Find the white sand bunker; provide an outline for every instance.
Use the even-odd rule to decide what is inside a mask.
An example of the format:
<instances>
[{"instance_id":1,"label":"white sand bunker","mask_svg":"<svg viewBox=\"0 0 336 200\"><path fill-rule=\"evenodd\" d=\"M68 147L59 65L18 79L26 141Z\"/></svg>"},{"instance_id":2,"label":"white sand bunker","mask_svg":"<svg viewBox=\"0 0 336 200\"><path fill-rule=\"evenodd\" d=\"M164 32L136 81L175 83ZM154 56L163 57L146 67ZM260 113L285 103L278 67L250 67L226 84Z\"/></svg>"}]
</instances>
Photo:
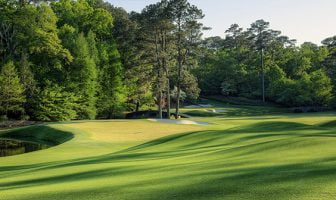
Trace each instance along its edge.
<instances>
[{"instance_id":1,"label":"white sand bunker","mask_svg":"<svg viewBox=\"0 0 336 200\"><path fill-rule=\"evenodd\" d=\"M155 122L168 123L173 124L188 125L207 125L210 123L204 122L200 122L188 120L177 120L161 119L147 119L150 121Z\"/></svg>"},{"instance_id":2,"label":"white sand bunker","mask_svg":"<svg viewBox=\"0 0 336 200\"><path fill-rule=\"evenodd\" d=\"M210 110L206 110L206 111L214 113L224 113L227 111L220 109L208 109Z\"/></svg>"}]
</instances>

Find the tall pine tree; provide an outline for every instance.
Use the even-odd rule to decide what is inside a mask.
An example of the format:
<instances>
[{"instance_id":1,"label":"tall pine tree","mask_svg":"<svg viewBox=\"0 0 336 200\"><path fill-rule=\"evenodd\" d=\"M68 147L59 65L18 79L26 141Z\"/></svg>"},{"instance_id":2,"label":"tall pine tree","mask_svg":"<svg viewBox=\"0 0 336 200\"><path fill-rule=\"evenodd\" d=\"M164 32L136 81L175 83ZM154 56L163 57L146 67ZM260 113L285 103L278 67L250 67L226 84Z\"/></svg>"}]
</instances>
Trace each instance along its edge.
<instances>
[{"instance_id":1,"label":"tall pine tree","mask_svg":"<svg viewBox=\"0 0 336 200\"><path fill-rule=\"evenodd\" d=\"M99 82L100 86L98 94L98 101L97 105L99 113L99 117L104 118L113 118L117 117L124 108L125 96L125 88L122 80L123 68L120 59L120 55L118 51L114 42L109 43L105 42L99 47L100 59Z\"/></svg>"},{"instance_id":2,"label":"tall pine tree","mask_svg":"<svg viewBox=\"0 0 336 200\"><path fill-rule=\"evenodd\" d=\"M5 115L8 117L21 115L24 111L23 105L26 100L24 94L24 88L20 81L17 70L16 69L13 62L9 62L3 66L0 75L0 110L1 114Z\"/></svg>"},{"instance_id":3,"label":"tall pine tree","mask_svg":"<svg viewBox=\"0 0 336 200\"><path fill-rule=\"evenodd\" d=\"M19 64L20 64L20 77L24 90L24 94L26 98L26 102L24 104L25 113L29 116L31 116L34 112L38 94L38 90L39 90L33 73L31 69L32 65L33 64L28 61L27 55L23 55Z\"/></svg>"},{"instance_id":4,"label":"tall pine tree","mask_svg":"<svg viewBox=\"0 0 336 200\"><path fill-rule=\"evenodd\" d=\"M97 70L95 62L90 53L90 49L87 41L83 34L79 34L75 44L74 51L73 53L75 58L74 62L72 64L72 69L71 78L73 79L73 83L75 87L73 90L78 98L78 103L79 105L77 113L79 119L94 119L96 116L96 103L97 81Z\"/></svg>"}]
</instances>

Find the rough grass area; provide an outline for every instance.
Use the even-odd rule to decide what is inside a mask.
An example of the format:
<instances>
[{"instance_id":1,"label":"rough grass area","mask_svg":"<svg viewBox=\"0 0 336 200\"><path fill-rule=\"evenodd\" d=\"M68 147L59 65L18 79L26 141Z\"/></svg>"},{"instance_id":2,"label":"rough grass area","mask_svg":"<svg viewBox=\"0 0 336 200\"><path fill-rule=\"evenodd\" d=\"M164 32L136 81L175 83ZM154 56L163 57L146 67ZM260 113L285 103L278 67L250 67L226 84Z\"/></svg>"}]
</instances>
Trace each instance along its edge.
<instances>
[{"instance_id":1,"label":"rough grass area","mask_svg":"<svg viewBox=\"0 0 336 200\"><path fill-rule=\"evenodd\" d=\"M272 107L262 111L255 109L234 107L236 111L242 113L229 115L225 112L218 115L204 117L200 115L191 120L206 121L211 123L207 126L179 125L158 123L141 120L128 121L124 120L110 121L79 122L36 126L30 129L4 133L6 136L36 138L40 141L40 135L50 134L54 138L59 136L61 141L64 133L71 133L73 138L65 143L46 150L10 157L0 158L0 200L43 200L47 199L64 200L78 199L83 200L138 199L168 199L196 199L269 200L283 199L322 200L336 199L336 120L335 113L293 114L274 114ZM265 113L252 116L253 110Z\"/></svg>"}]
</instances>

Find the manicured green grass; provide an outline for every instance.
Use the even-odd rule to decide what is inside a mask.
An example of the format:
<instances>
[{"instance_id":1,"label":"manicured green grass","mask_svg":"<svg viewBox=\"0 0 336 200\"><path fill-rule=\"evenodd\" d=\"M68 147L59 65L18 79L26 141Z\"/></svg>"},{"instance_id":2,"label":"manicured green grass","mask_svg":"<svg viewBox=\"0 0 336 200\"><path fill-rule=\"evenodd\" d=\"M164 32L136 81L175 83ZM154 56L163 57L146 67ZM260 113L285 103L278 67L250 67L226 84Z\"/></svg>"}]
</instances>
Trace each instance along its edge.
<instances>
[{"instance_id":1,"label":"manicured green grass","mask_svg":"<svg viewBox=\"0 0 336 200\"><path fill-rule=\"evenodd\" d=\"M77 122L42 125L12 132L0 132L0 138L4 134L9 137L22 139L22 134L31 139L36 137L38 141L46 141L66 142L46 150L10 157L0 158L0 200L24 199L37 200L54 199L58 200L114 199L175 199L230 199L235 200L258 199L314 199L325 200L336 199L336 113L288 114L275 114L272 108L244 108L240 114L225 114L203 117L195 115L195 120L210 122L209 126L163 124L141 120L128 121L124 120L110 121ZM243 113L252 113L253 109L263 114L252 115ZM198 109L184 111L197 113ZM74 138L68 141L70 132ZM233 107L238 111L240 107Z\"/></svg>"},{"instance_id":2,"label":"manicured green grass","mask_svg":"<svg viewBox=\"0 0 336 200\"><path fill-rule=\"evenodd\" d=\"M213 100L204 100L206 99L202 100L208 104L213 106L212 108L208 108L188 109L183 109L185 114L192 116L209 117L241 117L252 116L250 117L269 115L277 115L281 114L290 113L290 110L287 108L276 107L264 106L259 106L239 105L235 105L223 103L219 101ZM208 110L210 110L214 108L224 111L225 112L219 113L214 113Z\"/></svg>"}]
</instances>

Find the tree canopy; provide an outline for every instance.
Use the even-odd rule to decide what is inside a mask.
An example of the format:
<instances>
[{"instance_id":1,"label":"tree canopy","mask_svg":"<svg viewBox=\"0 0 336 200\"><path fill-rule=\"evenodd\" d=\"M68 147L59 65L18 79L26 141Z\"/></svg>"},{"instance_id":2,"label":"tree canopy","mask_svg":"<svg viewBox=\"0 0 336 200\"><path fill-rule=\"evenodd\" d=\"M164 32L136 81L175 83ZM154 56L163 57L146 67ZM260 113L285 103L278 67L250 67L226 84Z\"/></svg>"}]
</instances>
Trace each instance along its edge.
<instances>
[{"instance_id":1,"label":"tree canopy","mask_svg":"<svg viewBox=\"0 0 336 200\"><path fill-rule=\"evenodd\" d=\"M200 96L219 95L234 97L240 97L276 103L282 106L292 107L297 106L334 106L336 90L336 35L322 40L322 45L317 45L309 42L299 45L292 39L271 28L271 24L263 20L258 20L245 30L235 23L226 30L224 38L218 36L203 38L203 31L209 29L200 22L204 16L202 10L186 0L163 0L147 6L140 12L129 13L102 0L36 0L32 1L20 0L0 0L0 114L10 118L29 118L37 120L52 121L79 119L114 118L122 117L124 113L157 107L158 117L162 118L165 109L170 117L173 106L178 117L181 104L196 102Z\"/></svg>"}]
</instances>

